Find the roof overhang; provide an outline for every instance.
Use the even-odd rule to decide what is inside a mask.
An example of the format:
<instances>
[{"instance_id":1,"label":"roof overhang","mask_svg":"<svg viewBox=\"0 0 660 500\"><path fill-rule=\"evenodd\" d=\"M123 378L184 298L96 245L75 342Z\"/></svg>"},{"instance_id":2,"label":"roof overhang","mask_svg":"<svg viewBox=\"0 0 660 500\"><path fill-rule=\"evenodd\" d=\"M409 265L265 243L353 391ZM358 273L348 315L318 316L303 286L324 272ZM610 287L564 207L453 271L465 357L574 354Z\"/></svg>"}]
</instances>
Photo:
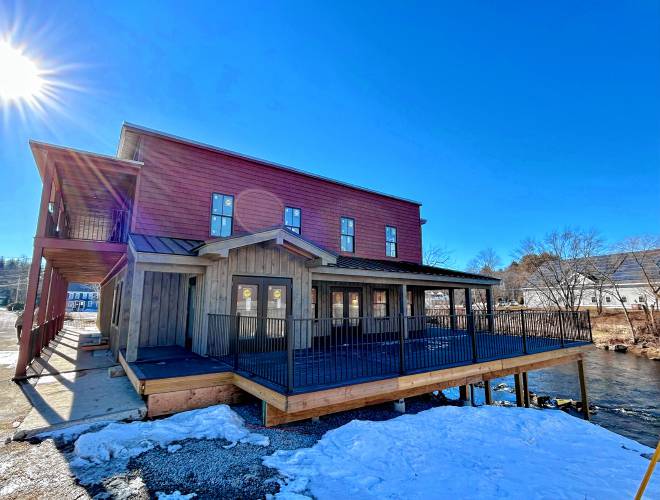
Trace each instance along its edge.
<instances>
[{"instance_id":1,"label":"roof overhang","mask_svg":"<svg viewBox=\"0 0 660 500\"><path fill-rule=\"evenodd\" d=\"M259 243L266 243L271 242L282 247L291 252L302 256L310 260L309 267L330 265L331 264L336 264L336 256L331 253L295 234L282 228L275 228L246 235L214 240L208 242L198 248L198 255L213 258L227 258L230 250Z\"/></svg>"},{"instance_id":2,"label":"roof overhang","mask_svg":"<svg viewBox=\"0 0 660 500\"><path fill-rule=\"evenodd\" d=\"M475 287L482 286L495 286L499 284L501 280L494 278L481 279L414 273L352 269L329 266L323 266L315 267L312 272L320 279L344 279L348 280L360 277L362 282L366 278L376 282L380 280L387 280L388 282L419 285L432 284L438 287L445 286L450 287L471 286Z\"/></svg>"}]
</instances>

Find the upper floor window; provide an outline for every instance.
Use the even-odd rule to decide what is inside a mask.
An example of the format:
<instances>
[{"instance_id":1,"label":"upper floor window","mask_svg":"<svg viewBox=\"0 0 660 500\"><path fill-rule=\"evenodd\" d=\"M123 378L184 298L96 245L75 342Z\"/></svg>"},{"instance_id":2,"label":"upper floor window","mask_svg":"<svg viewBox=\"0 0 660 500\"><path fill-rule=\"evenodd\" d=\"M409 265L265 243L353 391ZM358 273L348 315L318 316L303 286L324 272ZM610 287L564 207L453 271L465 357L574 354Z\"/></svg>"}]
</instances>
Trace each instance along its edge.
<instances>
[{"instance_id":1,"label":"upper floor window","mask_svg":"<svg viewBox=\"0 0 660 500\"><path fill-rule=\"evenodd\" d=\"M394 227L386 226L385 230L386 240L386 256L391 257L397 257L397 229Z\"/></svg>"},{"instance_id":2,"label":"upper floor window","mask_svg":"<svg viewBox=\"0 0 660 500\"><path fill-rule=\"evenodd\" d=\"M213 193L212 199L211 222L211 236L222 237L226 237L231 236L232 232L233 222L234 196L216 193Z\"/></svg>"},{"instance_id":3,"label":"upper floor window","mask_svg":"<svg viewBox=\"0 0 660 500\"><path fill-rule=\"evenodd\" d=\"M354 246L355 230L355 222L353 218L341 217L341 240L340 245L341 251L353 253L355 245Z\"/></svg>"},{"instance_id":4,"label":"upper floor window","mask_svg":"<svg viewBox=\"0 0 660 500\"><path fill-rule=\"evenodd\" d=\"M295 233L300 234L301 232L301 211L299 208L287 207L286 206L284 214L284 223L286 228Z\"/></svg>"}]
</instances>

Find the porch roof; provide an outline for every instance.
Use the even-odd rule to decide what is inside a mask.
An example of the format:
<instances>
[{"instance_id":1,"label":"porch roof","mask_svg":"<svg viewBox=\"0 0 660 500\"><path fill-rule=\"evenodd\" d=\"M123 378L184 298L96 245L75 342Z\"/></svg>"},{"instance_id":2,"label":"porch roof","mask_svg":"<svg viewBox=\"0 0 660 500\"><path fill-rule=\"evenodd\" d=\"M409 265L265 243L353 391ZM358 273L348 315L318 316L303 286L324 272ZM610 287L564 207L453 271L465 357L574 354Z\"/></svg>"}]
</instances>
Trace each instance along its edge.
<instances>
[{"instance_id":1,"label":"porch roof","mask_svg":"<svg viewBox=\"0 0 660 500\"><path fill-rule=\"evenodd\" d=\"M197 240L159 236L147 235L132 233L128 236L130 241L137 252L165 254L170 255L195 256L197 255L196 249L205 242Z\"/></svg>"},{"instance_id":2,"label":"porch roof","mask_svg":"<svg viewBox=\"0 0 660 500\"><path fill-rule=\"evenodd\" d=\"M429 281L456 282L476 284L496 285L502 280L489 276L420 264L411 262L382 260L345 256L337 256L336 264L331 264L318 268L314 268L315 272L325 272L333 274L340 274L344 273L351 274L374 273L379 276L391 278L415 278Z\"/></svg>"}]
</instances>

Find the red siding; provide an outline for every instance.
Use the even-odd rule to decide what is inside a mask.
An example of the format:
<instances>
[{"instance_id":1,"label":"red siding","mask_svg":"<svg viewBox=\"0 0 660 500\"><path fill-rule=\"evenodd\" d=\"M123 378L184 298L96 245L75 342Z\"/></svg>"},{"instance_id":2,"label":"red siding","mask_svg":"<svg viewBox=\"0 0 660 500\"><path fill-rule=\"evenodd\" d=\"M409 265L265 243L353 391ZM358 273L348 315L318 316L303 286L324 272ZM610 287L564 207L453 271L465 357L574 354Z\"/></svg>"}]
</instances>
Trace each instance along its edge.
<instances>
[{"instance_id":1,"label":"red siding","mask_svg":"<svg viewBox=\"0 0 660 500\"><path fill-rule=\"evenodd\" d=\"M235 195L234 232L250 232L282 224L284 207L291 206L302 209L302 236L324 248L339 253L340 227L340 216L354 217L356 226L355 256L361 257L385 259L385 225L395 226L398 231L398 260L420 262L422 257L419 205L265 165L261 163L153 136L143 136L142 157L144 164L138 186L134 232L146 234L206 240L210 238L210 208L212 192Z\"/></svg>"}]
</instances>

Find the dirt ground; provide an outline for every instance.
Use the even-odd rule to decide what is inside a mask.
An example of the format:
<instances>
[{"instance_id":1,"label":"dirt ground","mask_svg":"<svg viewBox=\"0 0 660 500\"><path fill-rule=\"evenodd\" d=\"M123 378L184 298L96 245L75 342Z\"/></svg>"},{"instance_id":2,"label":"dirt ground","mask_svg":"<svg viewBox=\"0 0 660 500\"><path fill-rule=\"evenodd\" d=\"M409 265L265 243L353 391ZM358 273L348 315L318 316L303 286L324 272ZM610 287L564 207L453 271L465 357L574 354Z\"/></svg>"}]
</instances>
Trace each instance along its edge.
<instances>
[{"instance_id":1,"label":"dirt ground","mask_svg":"<svg viewBox=\"0 0 660 500\"><path fill-rule=\"evenodd\" d=\"M660 338L647 335L638 335L638 342L634 344L630 328L623 312L617 311L605 311L599 315L596 311L590 311L591 317L593 338L596 345L602 348L610 348L615 345L620 344L627 346L629 352L647 357L660 360ZM629 311L636 329L641 329L645 323L644 313L641 311Z\"/></svg>"}]
</instances>

